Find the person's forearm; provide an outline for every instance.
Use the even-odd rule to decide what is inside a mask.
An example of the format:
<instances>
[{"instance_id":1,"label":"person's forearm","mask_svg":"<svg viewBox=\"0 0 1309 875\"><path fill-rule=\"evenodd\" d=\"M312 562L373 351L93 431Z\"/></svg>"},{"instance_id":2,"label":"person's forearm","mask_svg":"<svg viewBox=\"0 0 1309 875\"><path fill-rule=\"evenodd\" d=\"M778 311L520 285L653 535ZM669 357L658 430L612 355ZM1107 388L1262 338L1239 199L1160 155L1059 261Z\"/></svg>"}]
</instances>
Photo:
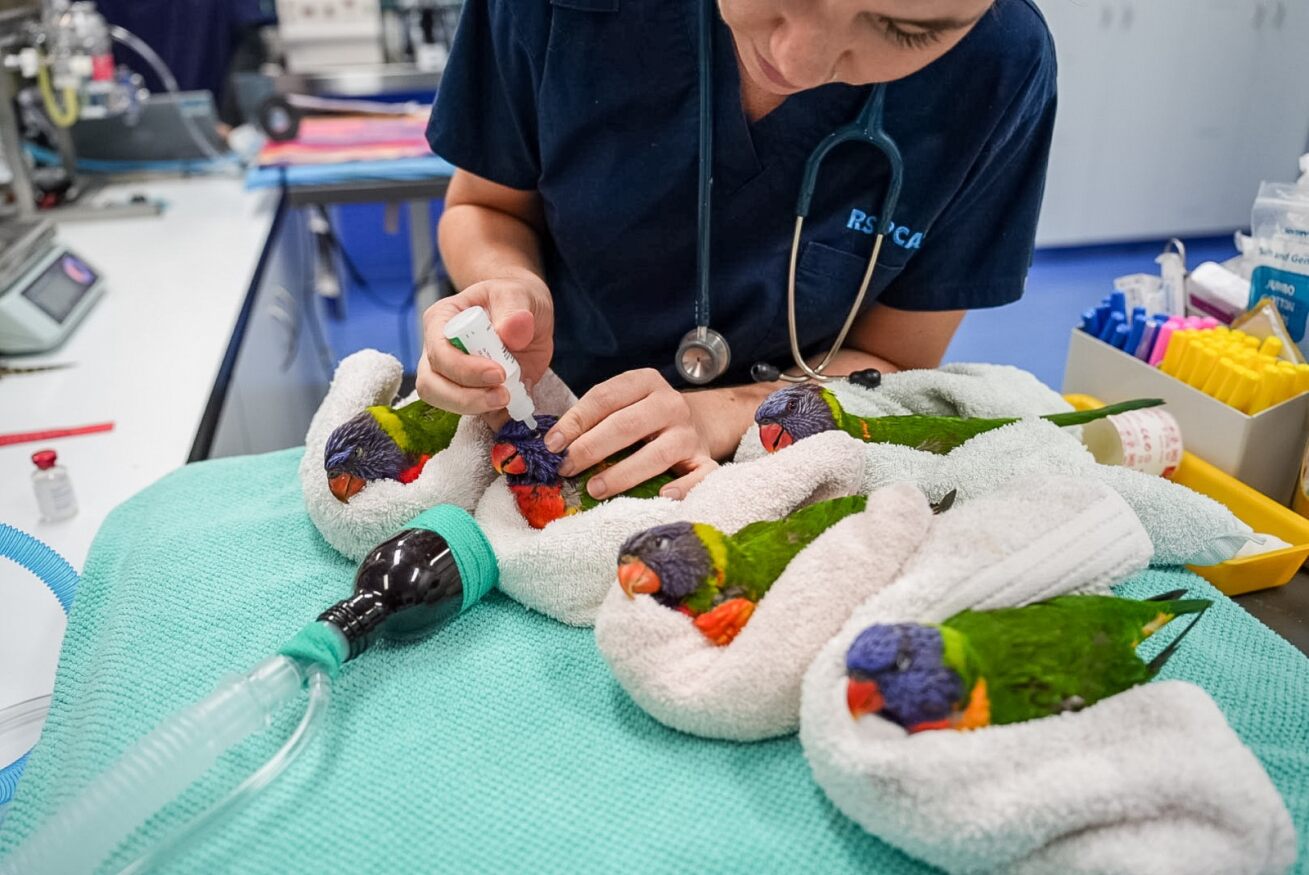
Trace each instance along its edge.
<instances>
[{"instance_id":1,"label":"person's forearm","mask_svg":"<svg viewBox=\"0 0 1309 875\"><path fill-rule=\"evenodd\" d=\"M441 258L456 288L461 290L475 283L491 279L526 279L546 290L540 242L537 232L530 224L511 214L478 204L464 203L448 206L440 221L438 235Z\"/></svg>"},{"instance_id":2,"label":"person's forearm","mask_svg":"<svg viewBox=\"0 0 1309 875\"><path fill-rule=\"evenodd\" d=\"M686 395L701 434L708 438L713 457L720 461L732 457L739 443L741 437L754 421L755 411L764 398L778 389L795 384L778 381L702 390L687 390ZM876 368L883 373L891 373L899 369L896 365L877 356L856 349L846 348L839 352L827 369L833 375L842 375L869 368ZM820 357L815 357L810 363L812 367ZM793 367L790 373L799 373Z\"/></svg>"}]
</instances>

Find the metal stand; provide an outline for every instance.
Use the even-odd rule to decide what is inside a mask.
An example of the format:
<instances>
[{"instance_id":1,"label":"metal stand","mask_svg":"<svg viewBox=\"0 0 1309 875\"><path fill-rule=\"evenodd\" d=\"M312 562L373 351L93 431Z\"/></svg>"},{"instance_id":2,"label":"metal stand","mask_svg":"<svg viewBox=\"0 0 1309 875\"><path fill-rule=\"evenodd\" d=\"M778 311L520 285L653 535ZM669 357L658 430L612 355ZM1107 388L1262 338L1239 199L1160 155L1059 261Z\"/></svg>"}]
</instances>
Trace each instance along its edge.
<instances>
[{"instance_id":1,"label":"metal stand","mask_svg":"<svg viewBox=\"0 0 1309 875\"><path fill-rule=\"evenodd\" d=\"M17 214L20 219L30 219L36 216L35 192L27 171L26 158L22 149L20 131L14 109L17 93L13 74L0 68L0 149L11 172L12 179L10 183L16 202Z\"/></svg>"}]
</instances>

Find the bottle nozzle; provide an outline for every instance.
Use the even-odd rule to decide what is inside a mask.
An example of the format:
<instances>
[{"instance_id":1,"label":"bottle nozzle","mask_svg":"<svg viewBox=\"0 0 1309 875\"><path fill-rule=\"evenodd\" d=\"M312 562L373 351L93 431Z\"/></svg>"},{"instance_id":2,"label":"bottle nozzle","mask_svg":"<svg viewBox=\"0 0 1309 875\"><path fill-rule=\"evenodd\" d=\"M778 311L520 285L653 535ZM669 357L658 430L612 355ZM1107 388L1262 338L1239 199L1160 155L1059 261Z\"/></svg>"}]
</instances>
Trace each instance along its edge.
<instances>
[{"instance_id":1,"label":"bottle nozzle","mask_svg":"<svg viewBox=\"0 0 1309 875\"><path fill-rule=\"evenodd\" d=\"M539 427L534 415L534 405L520 381L507 379L505 384L510 396L510 400L506 408L511 418L524 424L534 431Z\"/></svg>"}]
</instances>

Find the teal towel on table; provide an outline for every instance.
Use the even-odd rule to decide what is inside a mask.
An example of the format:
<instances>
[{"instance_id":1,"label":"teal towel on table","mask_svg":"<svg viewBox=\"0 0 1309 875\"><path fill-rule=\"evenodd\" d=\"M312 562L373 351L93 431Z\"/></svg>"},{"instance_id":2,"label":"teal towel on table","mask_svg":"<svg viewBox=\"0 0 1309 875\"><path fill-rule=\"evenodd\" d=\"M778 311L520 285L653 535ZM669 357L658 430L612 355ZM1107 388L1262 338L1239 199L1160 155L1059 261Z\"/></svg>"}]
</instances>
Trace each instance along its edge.
<instances>
[{"instance_id":1,"label":"teal towel on table","mask_svg":"<svg viewBox=\"0 0 1309 875\"><path fill-rule=\"evenodd\" d=\"M414 644L378 646L340 672L324 733L276 783L163 870L171 873L714 871L925 873L929 868L873 838L835 810L814 784L795 738L746 745L697 739L662 727L634 706L605 669L590 630L563 626L494 593L438 635ZM110 516L95 543L68 627L51 715L0 835L0 857L160 718L208 692L222 674L249 669L349 590L354 566L325 545L304 514L293 451L187 466L129 501ZM1299 834L1301 866L1309 827L1309 660L1204 582L1184 572L1148 571L1125 585L1122 594L1142 597L1178 586L1218 599L1164 673L1207 688L1282 792ZM297 715L286 713L268 732L228 753L217 770L146 827L152 835L194 812L243 777L282 741ZM138 835L114 859L121 865L141 844Z\"/></svg>"}]
</instances>

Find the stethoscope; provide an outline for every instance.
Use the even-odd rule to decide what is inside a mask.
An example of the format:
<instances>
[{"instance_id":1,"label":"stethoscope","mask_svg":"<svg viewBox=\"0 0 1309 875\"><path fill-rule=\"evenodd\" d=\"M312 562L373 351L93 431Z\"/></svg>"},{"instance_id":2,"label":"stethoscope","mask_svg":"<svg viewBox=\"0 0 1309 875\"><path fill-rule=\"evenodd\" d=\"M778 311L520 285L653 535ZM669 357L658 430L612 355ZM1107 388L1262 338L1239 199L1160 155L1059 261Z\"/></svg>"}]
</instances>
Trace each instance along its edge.
<instances>
[{"instance_id":1,"label":"stethoscope","mask_svg":"<svg viewBox=\"0 0 1309 875\"><path fill-rule=\"evenodd\" d=\"M883 128L885 84L873 86L871 93L854 121L833 131L817 146L807 160L799 194L788 269L787 312L791 352L799 374L786 374L764 362L752 367L752 376L759 381L785 380L789 382L824 381L832 378L824 373L841 348L861 308L872 279L885 235L890 233L902 180L903 163L899 148ZM855 299L841 329L826 356L813 368L804 360L799 343L796 314L796 272L803 225L809 211L820 167L833 147L851 141L867 143L880 150L889 161L890 179L882 204L872 251ZM731 349L724 335L710 327L710 234L713 150L712 89L712 42L715 0L702 0L699 27L699 149L697 266L698 290L695 308L695 327L682 338L674 362L681 377L693 385L704 385L722 376L730 366Z\"/></svg>"}]
</instances>

